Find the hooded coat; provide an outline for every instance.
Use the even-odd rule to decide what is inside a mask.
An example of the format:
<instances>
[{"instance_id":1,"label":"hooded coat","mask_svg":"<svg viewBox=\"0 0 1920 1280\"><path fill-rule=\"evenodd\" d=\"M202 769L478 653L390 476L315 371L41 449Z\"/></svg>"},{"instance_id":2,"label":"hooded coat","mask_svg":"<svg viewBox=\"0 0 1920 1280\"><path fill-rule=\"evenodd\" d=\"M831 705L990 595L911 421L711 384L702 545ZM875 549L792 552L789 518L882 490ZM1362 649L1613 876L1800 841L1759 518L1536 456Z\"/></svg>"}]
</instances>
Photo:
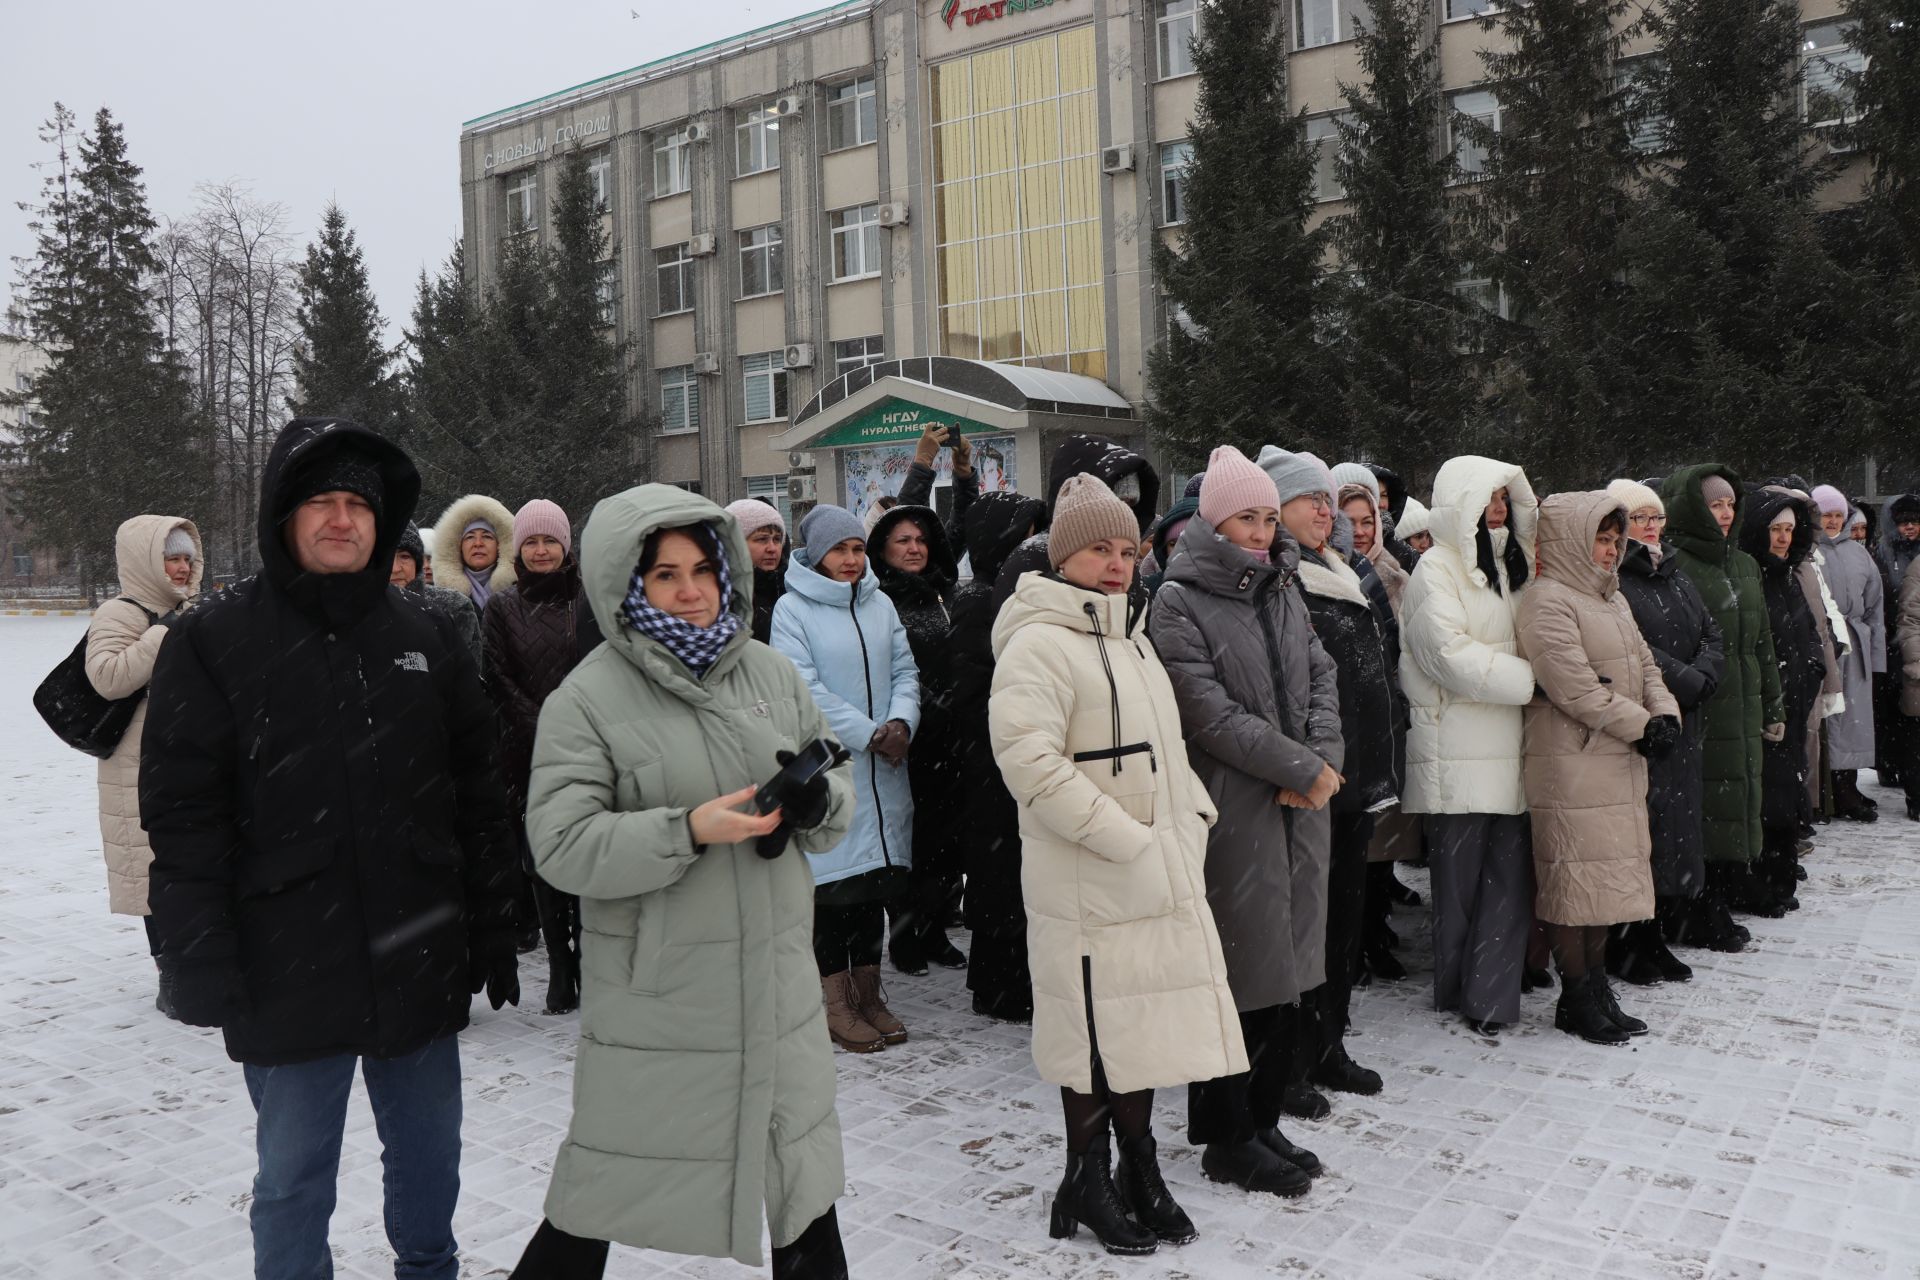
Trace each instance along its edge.
<instances>
[{"instance_id":1,"label":"hooded coat","mask_svg":"<svg viewBox=\"0 0 1920 1280\"><path fill-rule=\"evenodd\" d=\"M1111 488L1129 477L1139 484L1140 496L1133 506L1142 538L1153 524L1160 487L1159 476L1141 453L1103 437L1075 433L1057 446L1050 463L1048 491L1049 514L1062 486L1075 474L1094 474ZM996 608L1011 597L1020 577L1029 572L1050 572L1047 534L1043 531L1020 545L1004 562L995 584ZM1150 598L1146 582L1137 575L1129 595L1136 621L1145 611Z\"/></svg>"},{"instance_id":2,"label":"hooded coat","mask_svg":"<svg viewBox=\"0 0 1920 1280\"><path fill-rule=\"evenodd\" d=\"M243 985L244 1001L223 1023L228 1054L242 1063L279 1066L343 1054L400 1057L467 1026L475 957L511 956L518 869L496 765L494 716L471 658L449 624L389 586L391 560L419 491L418 473L400 449L373 432L343 420L300 418L280 432L264 465L257 537L263 570L186 613L160 651L149 700L140 776L141 813L154 850L149 897L162 963L184 986L229 976ZM281 537L300 476L345 447L372 461L384 488L370 563L354 573L316 574L303 571Z\"/></svg>"},{"instance_id":3,"label":"hooded coat","mask_svg":"<svg viewBox=\"0 0 1920 1280\"><path fill-rule=\"evenodd\" d=\"M771 778L780 768L774 754L835 734L791 664L741 629L700 678L662 644L618 622L547 700L535 746L528 833L538 871L556 889L579 896L583 921L581 1015L572 1118L546 1197L545 1216L567 1233L673 1252L727 1257L758 1266L763 1221L776 1247L791 1243L840 1196L845 1180L833 1065L812 949L813 883L803 856L837 845L849 828L855 803L848 765L828 773L829 804L821 826L791 835L789 851L769 861L752 843L693 845L687 814L701 803ZM706 524L732 564L748 564L747 543L735 519L699 495L655 483L616 494L596 504L582 542L584 588L599 616L618 619L645 541L656 530ZM737 587L725 606L746 623L752 603Z\"/></svg>"},{"instance_id":4,"label":"hooded coat","mask_svg":"<svg viewBox=\"0 0 1920 1280\"><path fill-rule=\"evenodd\" d=\"M464 567L460 546L464 529L475 520L485 520L492 528L498 541L499 557L488 579L489 591L498 593L515 580L512 512L499 501L486 495L472 494L459 499L449 506L434 525L430 539L435 565L435 585L471 598L473 589Z\"/></svg>"},{"instance_id":5,"label":"hooded coat","mask_svg":"<svg viewBox=\"0 0 1920 1280\"><path fill-rule=\"evenodd\" d=\"M1907 568L1920 554L1920 539L1901 538L1898 527L1901 512L1909 512L1908 519L1920 517L1920 491L1894 495L1886 500L1882 509L1876 553L1876 559L1887 582L1890 595L1897 597L1902 588Z\"/></svg>"},{"instance_id":6,"label":"hooded coat","mask_svg":"<svg viewBox=\"0 0 1920 1280\"><path fill-rule=\"evenodd\" d=\"M1166 539L1173 526L1192 519L1198 513L1199 501L1197 497L1182 497L1154 522L1149 532L1146 549L1153 562L1151 573L1143 555L1141 569L1149 596L1157 596L1160 586L1164 583L1167 569L1171 562L1172 550L1167 546Z\"/></svg>"},{"instance_id":7,"label":"hooded coat","mask_svg":"<svg viewBox=\"0 0 1920 1280\"><path fill-rule=\"evenodd\" d=\"M1742 551L1758 563L1774 661L1783 702L1785 735L1781 742L1764 742L1762 815L1765 825L1788 825L1810 817L1808 734L1826 675L1826 661L1819 624L1798 572L1812 551L1814 528L1811 504L1786 491L1768 488L1750 494L1738 527ZM1780 512L1791 507L1797 518L1785 560L1769 552L1768 525Z\"/></svg>"},{"instance_id":8,"label":"hooded coat","mask_svg":"<svg viewBox=\"0 0 1920 1280\"><path fill-rule=\"evenodd\" d=\"M1609 925L1651 918L1655 909L1647 799L1647 761L1634 747L1653 717L1681 715L1611 570L1601 569L1591 558L1597 530L1608 515L1626 508L1604 490L1555 494L1540 506L1538 578L1520 599L1519 643L1546 698L1536 698L1525 711L1526 782L1537 883L1536 916L1563 925Z\"/></svg>"},{"instance_id":9,"label":"hooded coat","mask_svg":"<svg viewBox=\"0 0 1920 1280\"><path fill-rule=\"evenodd\" d=\"M1197 514L1179 541L1148 628L1172 686L1193 768L1220 818L1208 836L1205 869L1207 899L1220 937L1236 1006L1246 1012L1290 1003L1325 981L1327 889L1331 839L1331 811L1297 809L1274 803L1281 788L1309 791L1327 764L1340 771L1344 757L1337 670L1318 637L1298 581L1301 570L1299 545L1282 529L1265 562L1258 561Z\"/></svg>"},{"instance_id":10,"label":"hooded coat","mask_svg":"<svg viewBox=\"0 0 1920 1280\"><path fill-rule=\"evenodd\" d=\"M1531 574L1537 506L1524 470L1512 464L1467 454L1447 461L1436 476L1430 530L1435 543L1419 560L1402 600L1400 676L1410 709L1404 811L1415 814L1521 814L1527 810L1522 774L1523 736L1522 709L1532 699L1535 683L1531 666L1517 650L1515 620L1519 596L1503 565L1497 568L1503 582L1496 588L1482 563L1476 539L1485 507L1500 488L1510 491L1506 530Z\"/></svg>"},{"instance_id":11,"label":"hooded coat","mask_svg":"<svg viewBox=\"0 0 1920 1280\"><path fill-rule=\"evenodd\" d=\"M116 553L121 597L105 601L94 611L87 633L84 671L98 695L114 701L146 690L170 627L153 621L154 616L166 617L199 593L205 559L196 525L183 518L144 514L125 521L116 533ZM111 913L142 916L148 915L148 867L153 855L140 819L139 776L143 731L148 707L141 699L116 749L98 764L99 811ZM175 529L185 530L194 543L192 576L186 588L175 587L164 570L164 544Z\"/></svg>"},{"instance_id":12,"label":"hooded coat","mask_svg":"<svg viewBox=\"0 0 1920 1280\"><path fill-rule=\"evenodd\" d=\"M415 578L402 590L425 607L449 619L462 643L468 648L484 681L486 677L485 643L480 614L473 608L470 597L427 583L424 574L424 541L416 525L410 523L395 550L412 556L415 566Z\"/></svg>"},{"instance_id":13,"label":"hooded coat","mask_svg":"<svg viewBox=\"0 0 1920 1280\"><path fill-rule=\"evenodd\" d=\"M542 706L580 659L577 624L584 605L580 568L569 553L560 568L547 573L516 572L516 581L500 590L490 601L484 616L488 692L500 717L502 775L513 815L525 815L535 739Z\"/></svg>"},{"instance_id":14,"label":"hooded coat","mask_svg":"<svg viewBox=\"0 0 1920 1280\"><path fill-rule=\"evenodd\" d=\"M1206 889L1207 832L1219 815L1189 763L1175 694L1153 647L1134 631L1128 597L1088 591L1045 573L1022 578L994 625L996 668L989 712L992 740L1002 774L1020 807L1021 865L1033 984L1033 1056L1042 1079L1082 1093L1093 1092L1092 1047L1096 1037L1108 1087L1116 1093L1178 1085L1243 1072L1248 1060Z\"/></svg>"},{"instance_id":15,"label":"hooded coat","mask_svg":"<svg viewBox=\"0 0 1920 1280\"><path fill-rule=\"evenodd\" d=\"M852 755L851 774L857 797L856 811L845 839L828 848L807 852L816 883L822 886L871 872L912 866L913 801L907 764L895 766L867 749L876 731L890 719L904 722L912 739L920 726L920 686L909 640L892 601L880 589L871 558L858 583L832 581L816 571L804 547L791 556L786 590L774 612L772 647L792 661L832 728L834 736Z\"/></svg>"},{"instance_id":16,"label":"hooded coat","mask_svg":"<svg viewBox=\"0 0 1920 1280\"><path fill-rule=\"evenodd\" d=\"M1704 885L1704 829L1702 813L1704 707L1722 680L1726 667L1725 643L1718 625L1692 581L1678 571L1678 559L1672 544L1664 544L1657 558L1645 543L1628 541L1619 572L1619 588L1681 714L1681 734L1666 757L1648 761L1648 808L1655 894L1666 897L1694 897Z\"/></svg>"},{"instance_id":17,"label":"hooded coat","mask_svg":"<svg viewBox=\"0 0 1920 1280\"><path fill-rule=\"evenodd\" d=\"M791 545L783 542L781 558L777 566L770 571L754 567L752 571L752 598L751 631L753 638L770 644L774 609L785 590L786 575L791 561Z\"/></svg>"},{"instance_id":18,"label":"hooded coat","mask_svg":"<svg viewBox=\"0 0 1920 1280\"><path fill-rule=\"evenodd\" d=\"M1824 573L1836 605L1845 620L1849 650L1840 660L1845 705L1843 711L1828 719L1826 747L1832 769L1855 770L1874 767L1876 754L1873 712L1873 675L1887 671L1887 644L1884 584L1876 562L1864 544L1854 542L1844 527L1838 536L1819 535L1825 560Z\"/></svg>"},{"instance_id":19,"label":"hooded coat","mask_svg":"<svg viewBox=\"0 0 1920 1280\"><path fill-rule=\"evenodd\" d=\"M1708 861L1749 862L1761 850L1762 730L1786 718L1758 564L1738 546L1737 538L1722 534L1700 489L1707 476L1718 475L1730 482L1736 494L1735 535L1747 497L1735 472L1719 464L1701 464L1677 469L1660 488L1669 519L1667 533L1679 571L1694 585L1722 633L1726 657L1723 677L1705 706L1703 720L1703 784L1704 854Z\"/></svg>"}]
</instances>

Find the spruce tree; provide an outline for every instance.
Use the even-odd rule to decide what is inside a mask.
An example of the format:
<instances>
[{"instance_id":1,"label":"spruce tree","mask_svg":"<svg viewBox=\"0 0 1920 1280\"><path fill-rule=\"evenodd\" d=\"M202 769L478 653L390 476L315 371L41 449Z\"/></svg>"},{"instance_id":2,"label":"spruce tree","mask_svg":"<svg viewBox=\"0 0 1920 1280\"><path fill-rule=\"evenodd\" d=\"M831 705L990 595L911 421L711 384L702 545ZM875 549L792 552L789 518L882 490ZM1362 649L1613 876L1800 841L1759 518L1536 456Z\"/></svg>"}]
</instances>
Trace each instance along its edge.
<instances>
[{"instance_id":1,"label":"spruce tree","mask_svg":"<svg viewBox=\"0 0 1920 1280\"><path fill-rule=\"evenodd\" d=\"M1214 444L1231 443L1252 454L1264 443L1338 451L1336 363L1322 340L1325 231L1310 229L1317 150L1306 141L1303 120L1288 107L1286 35L1271 0L1213 0L1191 49L1201 83L1190 131L1191 158L1184 179L1185 220L1179 249L1154 241L1155 272L1175 320L1148 356L1149 427L1178 463L1201 464Z\"/></svg>"},{"instance_id":2,"label":"spruce tree","mask_svg":"<svg viewBox=\"0 0 1920 1280\"><path fill-rule=\"evenodd\" d=\"M1633 418L1625 351L1633 339L1628 325L1627 236L1638 164L1629 137L1623 91L1614 81L1614 66L1629 36L1628 0L1530 0L1482 21L1503 38L1501 47L1480 51L1490 88L1500 104L1499 131L1457 115L1454 124L1487 149L1485 176L1474 199L1475 262L1503 292L1514 324L1495 326L1491 388L1497 419L1479 448L1529 458L1553 487L1602 482L1639 462L1627 439Z\"/></svg>"},{"instance_id":3,"label":"spruce tree","mask_svg":"<svg viewBox=\"0 0 1920 1280\"><path fill-rule=\"evenodd\" d=\"M309 245L299 276L298 322L302 336L294 358L295 392L290 406L295 414L346 418L379 431L393 433L397 426L393 384L387 369L390 357L381 339L385 325L372 292L363 253L338 203L328 204L317 240Z\"/></svg>"},{"instance_id":4,"label":"spruce tree","mask_svg":"<svg viewBox=\"0 0 1920 1280\"><path fill-rule=\"evenodd\" d=\"M1376 0L1371 27L1361 27L1353 44L1366 81L1340 87L1349 111L1336 121L1339 142L1333 169L1349 207L1330 224L1342 269L1338 310L1345 339L1338 346L1346 367L1343 403L1353 452L1402 467L1411 483L1459 450L1463 426L1476 409L1476 389L1459 353L1471 321L1454 290L1461 271L1449 187L1459 175L1453 154L1433 146L1448 111L1439 87L1438 52L1429 32L1429 0Z\"/></svg>"},{"instance_id":5,"label":"spruce tree","mask_svg":"<svg viewBox=\"0 0 1920 1280\"><path fill-rule=\"evenodd\" d=\"M104 107L77 144L77 166L64 159L49 178L34 258L24 265L14 315L27 336L47 350L52 360L35 385L37 412L6 453L14 465L18 514L34 527L38 540L77 552L81 582L91 591L113 578L115 530L124 519L146 511L206 518L212 481L204 433L194 418L188 382L164 345L149 303L148 280L159 267L150 243L156 224L148 209L141 170L128 159L123 131ZM58 140L68 135L73 118L58 106L50 130Z\"/></svg>"}]
</instances>

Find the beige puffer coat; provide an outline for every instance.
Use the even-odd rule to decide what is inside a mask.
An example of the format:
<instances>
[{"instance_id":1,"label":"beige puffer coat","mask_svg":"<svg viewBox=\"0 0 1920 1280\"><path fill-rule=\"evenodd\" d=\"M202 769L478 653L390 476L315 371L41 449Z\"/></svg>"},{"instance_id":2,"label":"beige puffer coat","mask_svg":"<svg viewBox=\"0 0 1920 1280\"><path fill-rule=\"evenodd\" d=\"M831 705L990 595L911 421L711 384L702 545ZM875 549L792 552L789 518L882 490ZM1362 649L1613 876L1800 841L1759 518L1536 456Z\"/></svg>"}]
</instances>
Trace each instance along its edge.
<instances>
[{"instance_id":1,"label":"beige puffer coat","mask_svg":"<svg viewBox=\"0 0 1920 1280\"><path fill-rule=\"evenodd\" d=\"M1525 786L1531 817L1538 890L1536 916L1563 925L1607 925L1651 918L1654 909L1645 758L1634 748L1653 716L1680 716L1612 571L1600 569L1590 558L1595 536L1606 515L1624 506L1603 490L1554 494L1540 508L1537 581L1520 597L1518 641L1546 698L1536 698L1525 711Z\"/></svg>"},{"instance_id":2,"label":"beige puffer coat","mask_svg":"<svg viewBox=\"0 0 1920 1280\"><path fill-rule=\"evenodd\" d=\"M1246 1071L1248 1060L1203 877L1208 830L1218 814L1190 764L1171 683L1150 643L1128 628L1129 596L1094 593L1039 573L1029 573L1000 611L991 640L997 660L988 710L991 741L1004 781L1019 806L1024 895L1034 996L1033 1055L1042 1079L1084 1093L1092 1092L1090 1022L1110 1089L1117 1092L1174 1086Z\"/></svg>"},{"instance_id":3,"label":"beige puffer coat","mask_svg":"<svg viewBox=\"0 0 1920 1280\"><path fill-rule=\"evenodd\" d=\"M116 533L116 549L120 594L137 603L118 598L103 603L94 613L88 629L85 669L90 683L102 697L118 700L147 688L167 627L151 624L147 613L164 616L198 592L204 564L200 537L192 521L164 515L139 515L124 522ZM147 708L143 698L116 750L98 765L99 810L112 913L139 916L148 915L148 871L153 855L140 819L138 786L141 744ZM164 569L164 543L174 529L186 530L195 547L192 576L186 589L173 586Z\"/></svg>"},{"instance_id":4,"label":"beige puffer coat","mask_svg":"<svg viewBox=\"0 0 1920 1280\"><path fill-rule=\"evenodd\" d=\"M463 529L474 520L485 520L492 527L499 545L499 557L488 579L488 591L497 593L516 581L516 551L513 544L513 513L499 501L486 495L472 494L458 499L445 510L434 525L427 543L433 557L434 585L470 597L474 594L472 584L465 572L460 550Z\"/></svg>"}]
</instances>

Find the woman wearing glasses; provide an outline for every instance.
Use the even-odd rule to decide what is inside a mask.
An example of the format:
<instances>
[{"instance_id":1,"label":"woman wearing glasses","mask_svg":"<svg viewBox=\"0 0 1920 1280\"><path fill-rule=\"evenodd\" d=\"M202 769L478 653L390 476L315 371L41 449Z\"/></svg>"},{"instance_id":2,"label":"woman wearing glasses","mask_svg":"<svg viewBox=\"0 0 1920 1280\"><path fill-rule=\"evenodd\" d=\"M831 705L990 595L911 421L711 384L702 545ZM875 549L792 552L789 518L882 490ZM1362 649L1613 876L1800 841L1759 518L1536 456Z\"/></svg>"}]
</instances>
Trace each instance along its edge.
<instances>
[{"instance_id":1,"label":"woman wearing glasses","mask_svg":"<svg viewBox=\"0 0 1920 1280\"><path fill-rule=\"evenodd\" d=\"M1655 920L1615 927L1608 944L1607 969L1613 976L1637 985L1689 980L1692 970L1667 949L1670 942L1737 950L1737 939L1704 933L1688 925L1705 882L1702 815L1704 707L1723 679L1726 657L1721 630L1693 581L1681 573L1675 547L1663 538L1668 516L1660 496L1646 484L1619 478L1608 487L1608 494L1627 508L1627 542L1619 569L1619 588L1682 715L1680 735L1667 755L1648 759L1648 795L1655 902Z\"/></svg>"}]
</instances>

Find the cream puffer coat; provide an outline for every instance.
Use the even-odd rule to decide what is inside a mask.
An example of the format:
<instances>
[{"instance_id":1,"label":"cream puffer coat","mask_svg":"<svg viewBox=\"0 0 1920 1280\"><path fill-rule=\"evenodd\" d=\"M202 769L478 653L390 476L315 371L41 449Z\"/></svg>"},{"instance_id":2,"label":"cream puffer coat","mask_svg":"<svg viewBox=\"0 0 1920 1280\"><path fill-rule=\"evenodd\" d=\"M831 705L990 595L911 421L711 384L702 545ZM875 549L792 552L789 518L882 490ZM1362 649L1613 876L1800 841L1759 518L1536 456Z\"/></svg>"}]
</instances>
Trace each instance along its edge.
<instances>
[{"instance_id":1,"label":"cream puffer coat","mask_svg":"<svg viewBox=\"0 0 1920 1280\"><path fill-rule=\"evenodd\" d=\"M489 591L497 593L516 581L516 550L513 544L513 513L499 501L486 495L472 494L463 497L451 504L435 523L428 542L433 559L434 585L471 598L473 587L465 572L460 550L463 531L473 520L485 520L492 528L499 543L499 557L488 580Z\"/></svg>"},{"instance_id":2,"label":"cream puffer coat","mask_svg":"<svg viewBox=\"0 0 1920 1280\"><path fill-rule=\"evenodd\" d=\"M1634 747L1653 717L1681 715L1619 587L1617 573L1594 564L1591 551L1601 521L1624 506L1604 490L1555 494L1541 506L1539 527L1539 579L1523 593L1519 607L1519 642L1545 695L1525 710L1525 782L1530 811L1538 889L1535 910L1539 919L1565 925L1608 925L1652 918L1654 905L1645 759Z\"/></svg>"},{"instance_id":3,"label":"cream puffer coat","mask_svg":"<svg viewBox=\"0 0 1920 1280\"><path fill-rule=\"evenodd\" d=\"M1445 462L1436 477L1429 530L1435 544L1419 561L1401 601L1401 677L1410 712L1403 810L1415 814L1521 814L1527 808L1522 776L1522 709L1533 697L1534 679L1530 664L1516 652L1515 611L1524 592L1495 588L1477 562L1476 533L1485 507L1500 488L1509 490L1508 538L1516 539L1531 573L1538 505L1521 467L1468 454ZM1506 540L1495 538L1496 554Z\"/></svg>"},{"instance_id":4,"label":"cream puffer coat","mask_svg":"<svg viewBox=\"0 0 1920 1280\"><path fill-rule=\"evenodd\" d=\"M136 603L118 598L103 603L94 613L88 629L85 668L90 683L102 697L117 700L145 690L169 628L151 623L148 614L165 616L198 592L205 560L197 527L185 518L144 514L125 521L116 532L116 552L121 595ZM148 868L153 855L140 818L138 789L140 756L147 706L143 697L114 753L98 763L99 812L112 913L141 916L148 915ZM174 587L164 568L164 543L175 528L186 531L194 543L194 563L188 587Z\"/></svg>"},{"instance_id":5,"label":"cream puffer coat","mask_svg":"<svg viewBox=\"0 0 1920 1280\"><path fill-rule=\"evenodd\" d=\"M1084 1093L1092 1092L1092 1037L1096 1037L1109 1087L1116 1092L1173 1086L1245 1071L1248 1064L1218 935L1207 903L1204 870L1207 833L1218 813L1190 765L1171 683L1149 642L1128 628L1129 596L1094 593L1042 573L1029 573L1000 611L991 640L997 660L988 710L991 742L1002 776L1019 807L1023 885L1034 996L1033 1055L1042 1079Z\"/></svg>"}]
</instances>

